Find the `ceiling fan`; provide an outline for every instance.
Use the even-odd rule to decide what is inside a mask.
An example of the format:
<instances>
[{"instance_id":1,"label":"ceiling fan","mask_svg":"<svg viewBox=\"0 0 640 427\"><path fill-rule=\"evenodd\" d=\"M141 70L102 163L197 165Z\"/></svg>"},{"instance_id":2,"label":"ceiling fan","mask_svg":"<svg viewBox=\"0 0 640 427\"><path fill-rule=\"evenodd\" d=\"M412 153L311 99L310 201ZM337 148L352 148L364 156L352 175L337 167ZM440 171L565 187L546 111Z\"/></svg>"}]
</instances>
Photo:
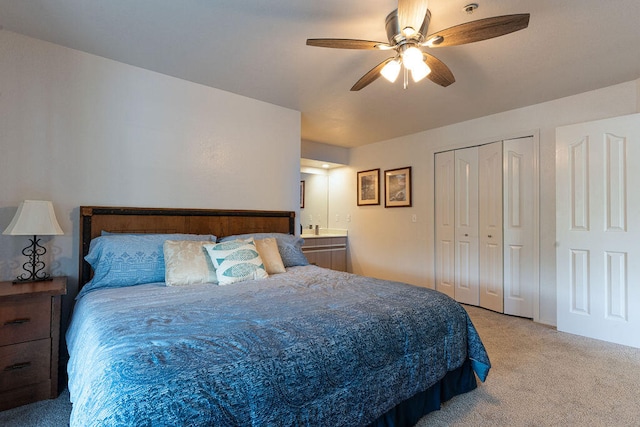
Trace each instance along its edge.
<instances>
[{"instance_id":1,"label":"ceiling fan","mask_svg":"<svg viewBox=\"0 0 640 427\"><path fill-rule=\"evenodd\" d=\"M428 0L398 0L398 8L387 16L385 25L388 43L367 40L323 38L307 40L306 44L311 46L346 49L395 50L395 56L386 59L369 71L357 81L350 91L361 90L381 76L394 83L402 69L404 73L404 87L407 88L409 71L415 83L427 77L435 83L445 87L455 82L453 74L445 64L434 56L422 51L421 47L433 48L466 44L505 35L526 28L529 22L530 14L518 14L499 16L472 21L455 26L427 35L431 14L428 8ZM479 6L473 2L464 8L469 14Z\"/></svg>"}]
</instances>

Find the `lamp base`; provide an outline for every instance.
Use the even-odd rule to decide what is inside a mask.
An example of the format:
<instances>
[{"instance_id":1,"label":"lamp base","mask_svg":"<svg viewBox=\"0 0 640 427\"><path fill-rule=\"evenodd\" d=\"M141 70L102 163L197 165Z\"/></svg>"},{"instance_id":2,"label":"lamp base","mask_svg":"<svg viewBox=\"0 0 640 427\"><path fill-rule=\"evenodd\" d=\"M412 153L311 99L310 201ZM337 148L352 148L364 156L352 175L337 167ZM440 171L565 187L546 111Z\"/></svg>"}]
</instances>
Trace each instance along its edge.
<instances>
[{"instance_id":1,"label":"lamp base","mask_svg":"<svg viewBox=\"0 0 640 427\"><path fill-rule=\"evenodd\" d=\"M45 263L39 259L46 253L46 249L40 244L40 240L34 235L28 246L24 248L22 252L28 259L23 265L24 273L18 276L13 283L15 284L29 282L35 282L47 280L50 278L50 274L43 272L45 265Z\"/></svg>"}]
</instances>

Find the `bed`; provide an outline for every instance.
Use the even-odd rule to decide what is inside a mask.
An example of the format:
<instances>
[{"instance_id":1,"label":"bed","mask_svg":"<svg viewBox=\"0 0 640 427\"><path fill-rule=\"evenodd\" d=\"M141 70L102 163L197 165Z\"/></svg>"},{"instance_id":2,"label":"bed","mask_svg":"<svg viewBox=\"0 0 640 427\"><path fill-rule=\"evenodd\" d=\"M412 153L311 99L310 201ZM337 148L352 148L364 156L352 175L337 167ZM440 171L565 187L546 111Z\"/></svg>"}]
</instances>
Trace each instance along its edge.
<instances>
[{"instance_id":1,"label":"bed","mask_svg":"<svg viewBox=\"0 0 640 427\"><path fill-rule=\"evenodd\" d=\"M80 207L81 256L79 277L82 283L66 338L70 356L68 367L70 396L73 404L70 426L144 425L155 426L317 426L409 426L453 396L475 389L477 376L483 382L490 368L489 358L465 310L453 300L433 290L324 269L307 263L299 248L302 239L294 235L294 212L92 207ZM247 263L247 245L263 256L257 261L272 273L262 276L259 267L251 267L253 276L238 281L236 273L248 271L228 262ZM197 274L185 271L187 248L197 247L208 264ZM148 243L162 245L151 257L136 245ZM130 246L118 253L124 241ZM158 280L158 270L167 273Z\"/></svg>"}]
</instances>

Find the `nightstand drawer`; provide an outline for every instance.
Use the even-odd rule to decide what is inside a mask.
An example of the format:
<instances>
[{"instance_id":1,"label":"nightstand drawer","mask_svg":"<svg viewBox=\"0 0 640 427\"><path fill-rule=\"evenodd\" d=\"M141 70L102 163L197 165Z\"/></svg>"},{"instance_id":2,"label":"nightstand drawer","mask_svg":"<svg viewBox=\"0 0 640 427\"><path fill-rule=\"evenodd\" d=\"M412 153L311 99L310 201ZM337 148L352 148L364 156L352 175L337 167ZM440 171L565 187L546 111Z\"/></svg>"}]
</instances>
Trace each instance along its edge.
<instances>
[{"instance_id":1,"label":"nightstand drawer","mask_svg":"<svg viewBox=\"0 0 640 427\"><path fill-rule=\"evenodd\" d=\"M41 340L0 347L0 392L14 388L47 381L50 377L51 343L50 338Z\"/></svg>"},{"instance_id":2,"label":"nightstand drawer","mask_svg":"<svg viewBox=\"0 0 640 427\"><path fill-rule=\"evenodd\" d=\"M25 298L13 299L13 298L0 301L0 346L36 340L50 337L51 319L51 296L42 295Z\"/></svg>"}]
</instances>

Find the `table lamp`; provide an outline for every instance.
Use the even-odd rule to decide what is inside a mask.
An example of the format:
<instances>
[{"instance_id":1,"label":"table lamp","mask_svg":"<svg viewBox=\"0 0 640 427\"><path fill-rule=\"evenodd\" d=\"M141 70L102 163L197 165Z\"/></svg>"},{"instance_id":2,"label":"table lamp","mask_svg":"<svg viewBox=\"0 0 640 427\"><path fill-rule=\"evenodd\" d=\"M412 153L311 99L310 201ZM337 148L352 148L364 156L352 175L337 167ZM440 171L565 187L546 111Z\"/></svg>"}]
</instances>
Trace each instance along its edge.
<instances>
[{"instance_id":1,"label":"table lamp","mask_svg":"<svg viewBox=\"0 0 640 427\"><path fill-rule=\"evenodd\" d=\"M13 283L21 283L47 280L51 280L50 275L43 271L45 267L45 263L39 259L46 253L46 249L40 244L40 239L37 238L38 235L62 235L63 232L56 219L51 201L24 200L20 205L14 217L8 227L4 230L3 235L26 235L33 236L28 246L23 249L22 254L28 257L28 261L23 264L24 272Z\"/></svg>"}]
</instances>

